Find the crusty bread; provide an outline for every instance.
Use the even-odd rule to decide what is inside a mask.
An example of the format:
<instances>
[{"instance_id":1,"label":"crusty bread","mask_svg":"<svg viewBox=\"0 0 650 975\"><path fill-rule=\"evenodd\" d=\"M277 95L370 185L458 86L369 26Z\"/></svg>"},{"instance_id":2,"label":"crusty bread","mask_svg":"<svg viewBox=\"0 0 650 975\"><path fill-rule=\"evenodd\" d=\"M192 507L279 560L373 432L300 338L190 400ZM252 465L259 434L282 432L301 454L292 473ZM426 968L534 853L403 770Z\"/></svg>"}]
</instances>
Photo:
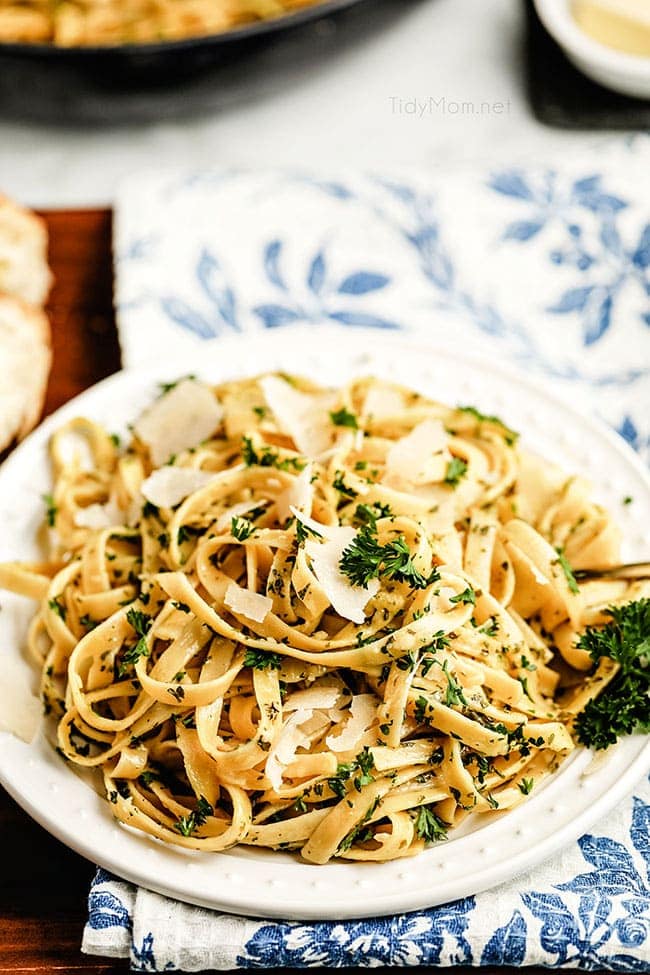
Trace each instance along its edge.
<instances>
[{"instance_id":1,"label":"crusty bread","mask_svg":"<svg viewBox=\"0 0 650 975\"><path fill-rule=\"evenodd\" d=\"M44 222L32 212L22 207L0 194L0 292L15 296L35 305L43 305L50 289L52 278L47 259L47 232Z\"/></svg>"},{"instance_id":2,"label":"crusty bread","mask_svg":"<svg viewBox=\"0 0 650 975\"><path fill-rule=\"evenodd\" d=\"M44 312L22 300L8 295L0 295L0 377L0 450L4 449L16 438L21 439L35 426L41 415L51 363L51 338L49 321Z\"/></svg>"}]
</instances>

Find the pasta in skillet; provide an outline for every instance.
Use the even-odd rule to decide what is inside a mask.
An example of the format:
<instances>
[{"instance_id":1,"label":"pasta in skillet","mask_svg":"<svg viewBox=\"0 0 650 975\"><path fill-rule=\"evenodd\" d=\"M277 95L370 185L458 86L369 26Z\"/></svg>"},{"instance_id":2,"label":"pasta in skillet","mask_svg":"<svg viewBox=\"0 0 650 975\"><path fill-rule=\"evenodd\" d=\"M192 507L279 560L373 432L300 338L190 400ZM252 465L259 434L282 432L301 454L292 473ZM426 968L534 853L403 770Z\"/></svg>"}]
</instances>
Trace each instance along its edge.
<instances>
[{"instance_id":1,"label":"pasta in skillet","mask_svg":"<svg viewBox=\"0 0 650 975\"><path fill-rule=\"evenodd\" d=\"M62 47L158 42L219 33L256 21L279 17L315 4L319 0L0 0L0 42L51 43Z\"/></svg>"},{"instance_id":2,"label":"pasta in skillet","mask_svg":"<svg viewBox=\"0 0 650 975\"><path fill-rule=\"evenodd\" d=\"M469 816L507 810L526 799L574 748L574 719L616 674L618 664L604 657L596 666L577 638L586 627L605 623L607 608L649 595L648 582L576 582L574 570L618 562L619 533L582 478L568 476L520 449L514 431L472 407L449 408L401 387L365 377L333 392L294 377L270 375L211 388L189 377L169 385L135 423L127 448L94 422L78 418L56 433L50 445L55 484L46 509L52 551L46 563L0 565L0 585L40 601L29 634L29 649L42 671L41 698L56 723L59 750L73 765L99 770L115 818L169 844L214 852L239 844L300 851L303 859L320 865L334 858L381 861L414 854Z\"/></svg>"}]
</instances>

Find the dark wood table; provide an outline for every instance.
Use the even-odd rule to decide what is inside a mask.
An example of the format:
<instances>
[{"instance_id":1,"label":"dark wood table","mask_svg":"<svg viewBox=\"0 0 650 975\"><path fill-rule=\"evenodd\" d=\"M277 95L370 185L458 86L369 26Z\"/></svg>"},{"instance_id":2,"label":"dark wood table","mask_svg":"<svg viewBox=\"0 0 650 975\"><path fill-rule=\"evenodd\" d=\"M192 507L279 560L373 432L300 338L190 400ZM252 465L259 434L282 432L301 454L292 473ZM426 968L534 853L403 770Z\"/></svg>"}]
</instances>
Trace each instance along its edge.
<instances>
[{"instance_id":1,"label":"dark wood table","mask_svg":"<svg viewBox=\"0 0 650 975\"><path fill-rule=\"evenodd\" d=\"M0 787L0 835L4 839L0 869L0 973L42 973L55 971L109 975L127 970L129 964L81 955L79 948L86 915L86 898L94 867L62 845L31 820ZM44 213L50 232L50 261L56 278L48 307L53 327L54 361L45 410L49 413L86 388L120 368L120 358L112 301L111 212L93 210ZM483 974L511 972L515 969L482 969ZM545 969L525 969L531 975L542 975ZM456 968L455 975L469 975L470 969ZM423 975L424 969L416 969L414 975Z\"/></svg>"}]
</instances>

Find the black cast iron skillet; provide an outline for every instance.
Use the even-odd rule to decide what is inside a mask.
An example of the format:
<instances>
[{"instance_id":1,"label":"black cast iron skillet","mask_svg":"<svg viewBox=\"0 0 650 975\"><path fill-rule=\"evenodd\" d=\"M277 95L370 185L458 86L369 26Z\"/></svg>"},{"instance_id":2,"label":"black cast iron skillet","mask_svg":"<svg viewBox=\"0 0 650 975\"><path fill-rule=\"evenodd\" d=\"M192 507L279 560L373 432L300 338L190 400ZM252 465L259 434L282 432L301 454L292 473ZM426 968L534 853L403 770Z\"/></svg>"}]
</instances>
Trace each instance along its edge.
<instances>
[{"instance_id":1,"label":"black cast iron skillet","mask_svg":"<svg viewBox=\"0 0 650 975\"><path fill-rule=\"evenodd\" d=\"M328 0L276 19L257 22L223 33L168 42L90 47L60 48L52 45L0 44L0 117L42 121L54 126L69 123L131 123L138 120L174 118L189 114L203 114L246 97L264 95L280 84L295 83L303 73L317 70L320 63L336 57L348 45L361 42L370 34L386 28L418 0Z\"/></svg>"}]
</instances>

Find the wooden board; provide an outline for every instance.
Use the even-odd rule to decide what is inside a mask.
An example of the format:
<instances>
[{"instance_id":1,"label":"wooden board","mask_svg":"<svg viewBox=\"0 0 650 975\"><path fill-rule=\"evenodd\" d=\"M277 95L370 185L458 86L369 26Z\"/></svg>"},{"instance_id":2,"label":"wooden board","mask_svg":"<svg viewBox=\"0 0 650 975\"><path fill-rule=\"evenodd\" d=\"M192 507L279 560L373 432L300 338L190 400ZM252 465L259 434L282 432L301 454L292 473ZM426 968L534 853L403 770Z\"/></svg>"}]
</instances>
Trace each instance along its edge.
<instances>
[{"instance_id":1,"label":"wooden board","mask_svg":"<svg viewBox=\"0 0 650 975\"><path fill-rule=\"evenodd\" d=\"M81 955L79 948L86 912L86 898L94 867L62 845L31 820L0 788L0 834L3 838L3 862L0 871L0 973L45 972L103 973L124 972L129 966ZM112 305L111 220L110 211L76 211L44 214L50 230L50 260L56 279L48 306L53 328L54 363L46 400L47 413L121 367Z\"/></svg>"}]
</instances>

